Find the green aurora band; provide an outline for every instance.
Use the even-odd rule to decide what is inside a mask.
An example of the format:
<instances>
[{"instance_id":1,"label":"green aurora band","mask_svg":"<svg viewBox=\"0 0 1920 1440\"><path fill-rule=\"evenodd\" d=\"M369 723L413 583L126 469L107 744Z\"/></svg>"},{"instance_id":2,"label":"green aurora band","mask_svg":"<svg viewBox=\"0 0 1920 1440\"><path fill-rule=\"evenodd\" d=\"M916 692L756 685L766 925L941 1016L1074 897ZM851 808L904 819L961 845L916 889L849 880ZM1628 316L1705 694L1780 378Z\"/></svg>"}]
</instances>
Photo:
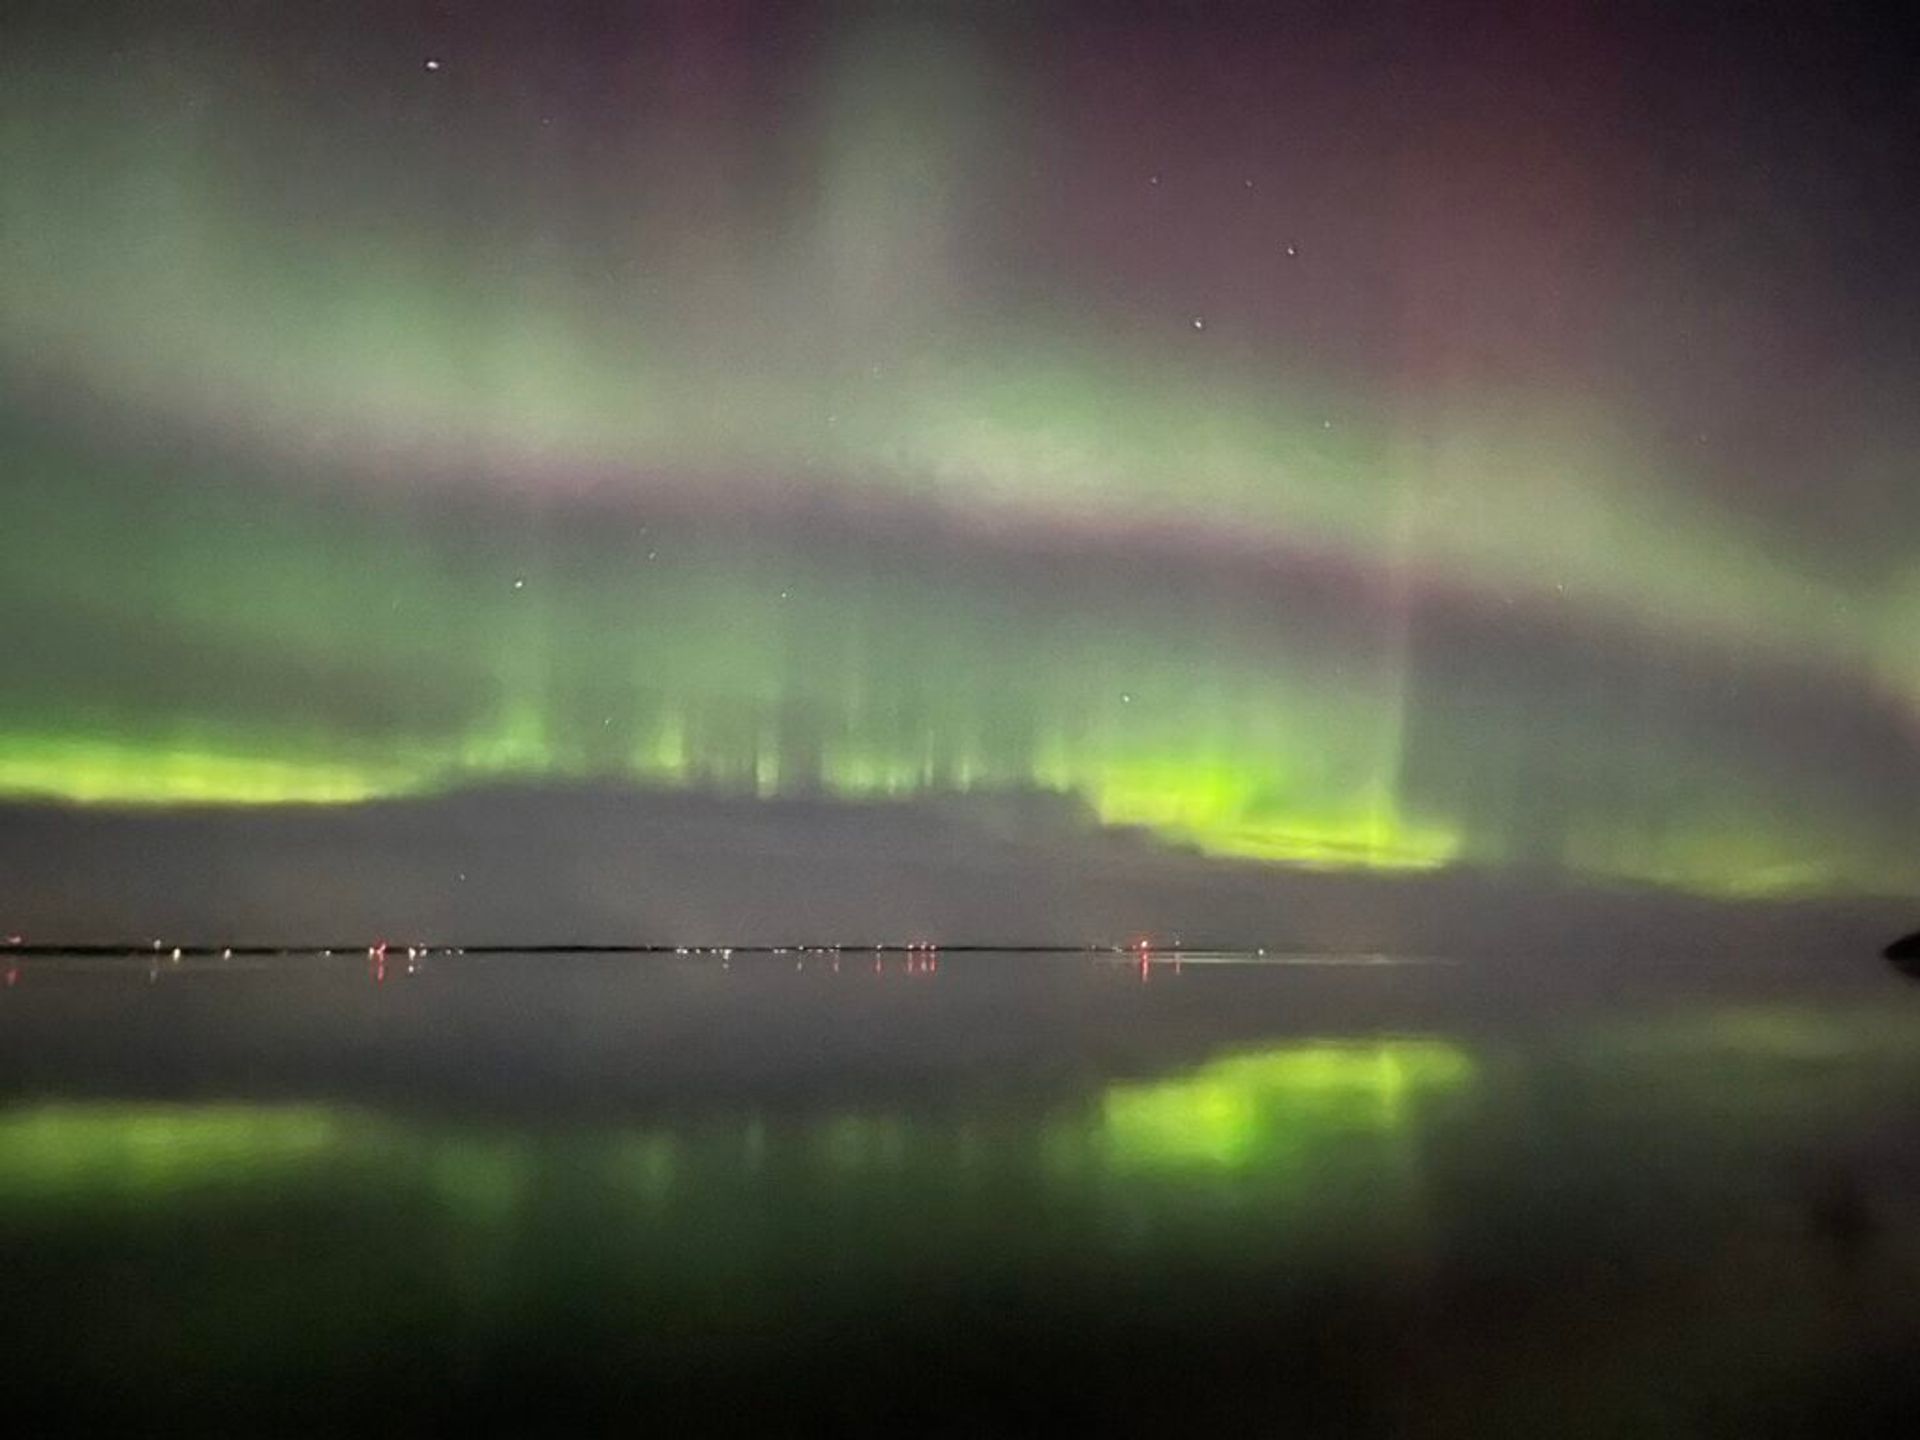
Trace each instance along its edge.
<instances>
[{"instance_id":1,"label":"green aurora band","mask_svg":"<svg viewBox=\"0 0 1920 1440\"><path fill-rule=\"evenodd\" d=\"M1609 696L1581 715L1521 677L1465 700L1422 660L1428 596L1445 588L1485 611L1540 615L1576 654L1587 625L1656 657L1842 677L1920 715L1920 572L1850 581L1789 561L1738 516L1688 496L1685 456L1637 438L1627 417L1555 389L1394 403L1284 346L1223 358L1203 323L1147 340L1090 311L982 295L965 262L999 178L989 158L1029 122L984 61L962 66L924 35L854 29L822 62L790 144L807 186L743 188L687 223L658 140L640 126L605 158L558 166L506 120L466 149L431 145L422 127L332 115L320 130L266 67L217 51L104 76L48 52L0 60L0 368L18 399L0 412L10 687L0 702L0 794L90 805L345 803L502 781L595 781L845 800L1033 788L1076 796L1097 819L1220 855L1312 865L1406 868L1531 862L1724 894L1915 888L1920 875L1909 828L1694 723L1629 732ZM1257 566L1346 574L1366 601L1293 602L1234 578ZM1488 812L1490 774L1522 791L1571 768L1582 776L1546 823L1519 798Z\"/></svg>"}]
</instances>

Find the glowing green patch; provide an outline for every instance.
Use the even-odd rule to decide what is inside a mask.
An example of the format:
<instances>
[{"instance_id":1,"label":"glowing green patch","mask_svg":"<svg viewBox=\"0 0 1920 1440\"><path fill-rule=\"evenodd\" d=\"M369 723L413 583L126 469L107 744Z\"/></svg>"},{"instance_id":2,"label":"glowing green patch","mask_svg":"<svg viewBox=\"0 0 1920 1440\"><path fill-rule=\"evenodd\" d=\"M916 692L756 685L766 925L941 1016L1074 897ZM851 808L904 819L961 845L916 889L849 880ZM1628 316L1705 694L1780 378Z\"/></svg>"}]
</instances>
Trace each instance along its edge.
<instances>
[{"instance_id":1,"label":"glowing green patch","mask_svg":"<svg viewBox=\"0 0 1920 1440\"><path fill-rule=\"evenodd\" d=\"M1395 1039L1372 1042L1310 1042L1214 1060L1192 1072L1158 1081L1116 1084L1106 1091L1102 1107L1105 1139L1117 1164L1142 1167L1239 1169L1263 1164L1343 1136L1391 1136L1411 1124L1419 1104L1464 1090L1475 1078L1476 1064L1469 1052L1448 1042L1426 1039Z\"/></svg>"}]
</instances>

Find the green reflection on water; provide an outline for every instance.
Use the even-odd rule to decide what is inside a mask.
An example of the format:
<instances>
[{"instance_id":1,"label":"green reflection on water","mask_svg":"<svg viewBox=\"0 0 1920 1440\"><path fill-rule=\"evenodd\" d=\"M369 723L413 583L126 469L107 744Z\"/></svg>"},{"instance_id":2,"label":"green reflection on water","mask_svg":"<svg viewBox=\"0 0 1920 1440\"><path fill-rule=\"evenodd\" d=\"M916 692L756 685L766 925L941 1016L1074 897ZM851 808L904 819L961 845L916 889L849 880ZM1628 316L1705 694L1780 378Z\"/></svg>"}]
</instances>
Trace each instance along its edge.
<instances>
[{"instance_id":1,"label":"green reflection on water","mask_svg":"<svg viewBox=\"0 0 1920 1440\"><path fill-rule=\"evenodd\" d=\"M1375 1042L1326 1042L1295 1045L1223 1057L1186 1074L1152 1082L1113 1085L1105 1093L1102 1108L1105 1138L1116 1161L1124 1166L1242 1169L1286 1158L1317 1139L1401 1133L1413 1120L1416 1101L1460 1090L1474 1078L1473 1058L1458 1045L1429 1039L1392 1039Z\"/></svg>"},{"instance_id":2,"label":"green reflection on water","mask_svg":"<svg viewBox=\"0 0 1920 1440\"><path fill-rule=\"evenodd\" d=\"M1418 1121L1420 1101L1461 1091L1475 1078L1475 1060L1460 1046L1428 1038L1363 1042L1315 1041L1223 1056L1162 1079L1115 1081L1089 1097L994 1117L970 1110L915 1113L870 1107L832 1109L771 1120L761 1114L649 1126L567 1127L562 1131L407 1120L347 1105L300 1103L47 1103L0 1113L0 1199L35 1201L82 1198L156 1202L213 1186L229 1193L312 1184L358 1187L377 1174L384 1192L425 1194L448 1219L479 1227L510 1226L556 1170L574 1187L604 1191L611 1206L641 1198L654 1208L676 1195L737 1189L767 1177L834 1186L934 1188L992 1173L1058 1188L1130 1177L1148 1185L1157 1172L1212 1171L1222 1182L1289 1170L1317 1150L1404 1136Z\"/></svg>"},{"instance_id":3,"label":"green reflection on water","mask_svg":"<svg viewBox=\"0 0 1920 1440\"><path fill-rule=\"evenodd\" d=\"M1816 1012L1782 1005L1603 1023L1535 1065L1439 1038L1291 1041L1063 1095L714 1111L655 1123L474 1123L326 1103L50 1102L0 1110L0 1242L15 1300L0 1337L61 1403L116 1385L138 1410L188 1372L249 1391L257 1408L317 1376L353 1375L375 1411L487 1394L476 1375L562 1372L611 1389L746 1377L783 1402L804 1382L831 1396L876 1382L862 1357L875 1334L949 1362L977 1341L975 1376L1012 1374L1002 1357L1043 1340L1120 1385L1134 1377L1140 1338L1199 1363L1222 1334L1233 1384L1255 1384L1276 1345L1301 1347L1357 1395L1400 1395L1406 1373L1391 1363L1345 1371L1350 1336L1398 1334L1472 1374L1452 1404L1477 1418L1509 1392L1481 1337L1551 1334L1512 1405L1558 1407L1583 1376L1608 1434L1655 1357L1686 1343L1690 1375L1730 1375L1729 1392L1761 1395L1787 1354L1814 1380L1850 1360L1855 1332L1827 1330L1832 1264L1762 1183L1783 1136L1840 1133L1849 1117L1910 1115L1920 1017ZM1455 1308L1402 1303L1434 1282L1436 1254L1529 1292L1535 1309L1516 1321L1501 1302L1456 1334ZM1912 1304L1891 1261L1885 1293L1855 1288L1863 1317L1904 1323ZM1594 1253L1634 1262L1597 1300L1585 1285ZM1884 1256L1915 1254L1889 1203ZM1756 1149L1709 1143L1732 1128L1750 1130Z\"/></svg>"},{"instance_id":4,"label":"green reflection on water","mask_svg":"<svg viewBox=\"0 0 1920 1440\"><path fill-rule=\"evenodd\" d=\"M455 1135L443 1137L426 1151L425 1168L432 1191L451 1215L474 1227L491 1228L509 1224L518 1216L535 1179L535 1162L528 1146L509 1137L486 1137ZM356 1117L364 1124L373 1124L362 1117Z\"/></svg>"},{"instance_id":5,"label":"green reflection on water","mask_svg":"<svg viewBox=\"0 0 1920 1440\"><path fill-rule=\"evenodd\" d=\"M235 1103L181 1105L53 1103L0 1114L0 1196L42 1198L84 1193L155 1197L217 1182L272 1175L337 1157L351 1144L368 1137L336 1108L312 1105L258 1105Z\"/></svg>"}]
</instances>

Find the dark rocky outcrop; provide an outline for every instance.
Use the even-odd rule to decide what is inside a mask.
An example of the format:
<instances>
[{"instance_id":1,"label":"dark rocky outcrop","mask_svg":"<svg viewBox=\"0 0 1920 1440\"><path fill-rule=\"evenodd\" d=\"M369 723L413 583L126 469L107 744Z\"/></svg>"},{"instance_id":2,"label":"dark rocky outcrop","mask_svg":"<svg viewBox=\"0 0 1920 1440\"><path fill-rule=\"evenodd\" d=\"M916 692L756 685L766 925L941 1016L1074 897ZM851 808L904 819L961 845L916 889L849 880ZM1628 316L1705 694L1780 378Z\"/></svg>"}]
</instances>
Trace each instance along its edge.
<instances>
[{"instance_id":1,"label":"dark rocky outcrop","mask_svg":"<svg viewBox=\"0 0 1920 1440\"><path fill-rule=\"evenodd\" d=\"M1920 980L1920 932L1916 932L1895 941L1885 948L1884 955L1901 973Z\"/></svg>"}]
</instances>

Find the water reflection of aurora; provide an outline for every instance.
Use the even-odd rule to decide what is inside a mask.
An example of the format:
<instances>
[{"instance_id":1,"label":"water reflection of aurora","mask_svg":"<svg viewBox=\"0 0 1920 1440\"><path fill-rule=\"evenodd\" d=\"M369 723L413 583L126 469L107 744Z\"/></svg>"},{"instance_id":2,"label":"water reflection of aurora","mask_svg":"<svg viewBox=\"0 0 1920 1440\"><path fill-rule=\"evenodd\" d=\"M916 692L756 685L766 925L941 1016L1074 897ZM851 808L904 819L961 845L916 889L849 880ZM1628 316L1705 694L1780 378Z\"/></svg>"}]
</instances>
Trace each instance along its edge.
<instances>
[{"instance_id":1,"label":"water reflection of aurora","mask_svg":"<svg viewBox=\"0 0 1920 1440\"><path fill-rule=\"evenodd\" d=\"M1062 1346L1077 1357L1127 1344L1199 1365L1223 1335L1227 1371L1270 1354L1276 1329L1336 1373L1355 1326L1387 1346L1356 1377L1363 1390L1399 1377L1396 1346L1418 1342L1454 1357L1456 1312L1506 1335L1508 1284L1544 1305L1545 1365L1580 1368L1595 1303L1656 1350L1672 1335L1743 1371L1824 1301L1822 1255L1808 1249L1782 1150L1845 1157L1861 1127L1911 1106L1914 1017L1863 1009L1747 1006L1596 1023L1546 1053L1425 1036L1286 1041L1051 1094L957 1090L913 1104L823 1102L780 1109L691 1108L651 1120L483 1121L340 1101L27 1102L0 1113L0 1245L11 1245L36 1313L8 1335L22 1363L57 1353L71 1374L142 1396L217 1363L223 1381L260 1392L337 1366L379 1385L383 1408L428 1376L469 1394L472 1366L562 1366L589 1352L647 1388L735 1370L781 1390L803 1374L829 1386L868 1372L881 1334L947 1362L999 1364L1000 1347ZM1460 1264L1496 1279L1493 1310L1407 1303L1447 1289ZM1636 1256L1632 1284L1594 1300L1594 1255ZM1731 1288L1706 1330L1673 1297L1694 1284ZM1755 1256L1779 1304L1749 1317ZM988 1336L976 1356L953 1328L959 1316ZM1468 1333L1456 1361L1473 1369L1485 1348ZM1738 1232L1737 1268L1716 1245Z\"/></svg>"},{"instance_id":2,"label":"water reflection of aurora","mask_svg":"<svg viewBox=\"0 0 1920 1440\"><path fill-rule=\"evenodd\" d=\"M1314 1156L1358 1143L1401 1140L1417 1127L1425 1104L1469 1087L1476 1065L1466 1050L1434 1039L1294 1044L1221 1058L1163 1079L1115 1081L1092 1100L1054 1108L1039 1125L1012 1125L988 1112L901 1114L865 1109L790 1117L752 1116L734 1124L711 1118L679 1125L580 1129L551 1135L407 1119L347 1104L61 1102L17 1107L0 1119L0 1203L15 1209L192 1204L197 1197L234 1201L307 1185L416 1194L453 1216L507 1221L542 1182L541 1167L559 1165L613 1197L640 1195L652 1205L769 1173L830 1187L934 1183L945 1177L1044 1176L1052 1186L1076 1176L1104 1181L1188 1171L1233 1181L1292 1173L1295 1183L1310 1183Z\"/></svg>"},{"instance_id":3,"label":"water reflection of aurora","mask_svg":"<svg viewBox=\"0 0 1920 1440\"><path fill-rule=\"evenodd\" d=\"M1187 1074L1162 1080L1115 1084L1103 1095L1101 1135L1116 1162L1128 1167L1246 1172L1309 1161L1315 1148L1343 1138L1401 1138L1418 1125L1424 1103L1465 1090L1474 1078L1476 1064L1468 1050L1436 1039L1294 1045L1217 1059Z\"/></svg>"}]
</instances>

